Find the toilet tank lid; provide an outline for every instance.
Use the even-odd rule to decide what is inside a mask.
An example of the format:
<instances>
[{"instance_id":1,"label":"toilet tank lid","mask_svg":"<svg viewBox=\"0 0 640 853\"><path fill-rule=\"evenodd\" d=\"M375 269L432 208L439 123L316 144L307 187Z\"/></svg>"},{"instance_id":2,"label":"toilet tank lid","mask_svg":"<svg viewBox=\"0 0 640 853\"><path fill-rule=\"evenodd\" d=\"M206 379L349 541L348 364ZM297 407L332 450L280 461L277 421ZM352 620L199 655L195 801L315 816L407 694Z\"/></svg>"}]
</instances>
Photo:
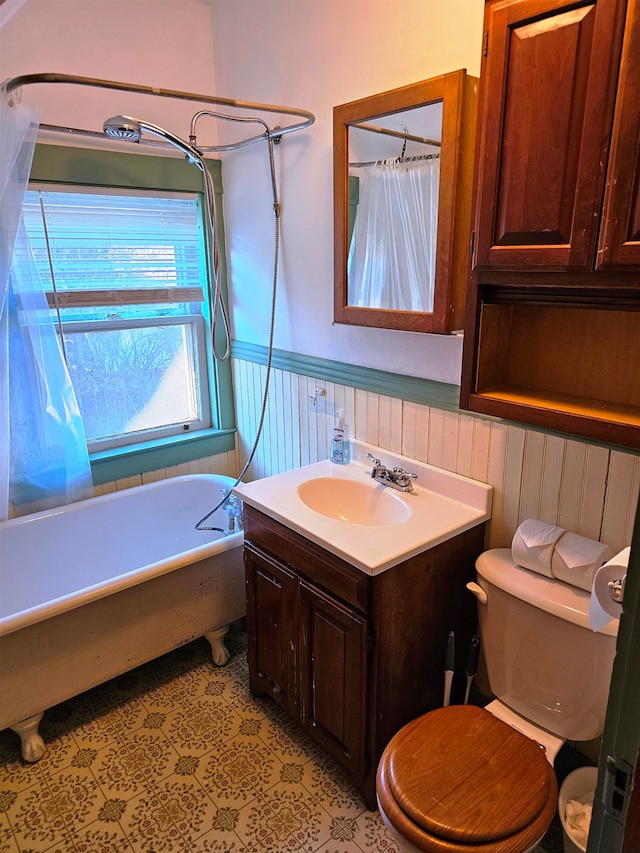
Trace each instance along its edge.
<instances>
[{"instance_id":1,"label":"toilet tank lid","mask_svg":"<svg viewBox=\"0 0 640 853\"><path fill-rule=\"evenodd\" d=\"M476 568L478 575L492 585L529 604L569 622L591 630L589 614L590 593L580 589L525 569L513 563L511 549L492 549L481 554L476 561ZM614 619L599 632L609 636L617 636L619 619Z\"/></svg>"}]
</instances>

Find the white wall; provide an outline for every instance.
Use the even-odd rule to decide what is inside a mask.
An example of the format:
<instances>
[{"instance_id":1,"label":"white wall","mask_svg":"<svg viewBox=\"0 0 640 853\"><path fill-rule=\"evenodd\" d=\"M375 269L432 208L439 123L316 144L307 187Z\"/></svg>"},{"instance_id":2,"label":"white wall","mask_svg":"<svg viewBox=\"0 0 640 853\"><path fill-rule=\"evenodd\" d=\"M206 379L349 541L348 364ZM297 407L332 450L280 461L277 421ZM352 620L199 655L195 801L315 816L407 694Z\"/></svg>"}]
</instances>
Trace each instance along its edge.
<instances>
[{"instance_id":1,"label":"white wall","mask_svg":"<svg viewBox=\"0 0 640 853\"><path fill-rule=\"evenodd\" d=\"M213 0L215 66L218 89L234 97L305 108L316 114L314 127L286 138L277 151L282 205L282 257L275 346L284 349L452 383L460 381L461 340L456 338L333 325L332 109L335 105L463 67L475 75L479 74L483 1L479 0L235 0ZM267 344L273 226L266 155L262 145L228 155L225 169L226 209L234 302L234 336L238 339Z\"/></svg>"},{"instance_id":2,"label":"white wall","mask_svg":"<svg viewBox=\"0 0 640 853\"><path fill-rule=\"evenodd\" d=\"M333 286L332 187L332 106L462 67L478 75L483 0L123 0L5 0L0 26L0 79L35 72L61 72L223 96L246 101L302 107L316 114L313 128L287 136L276 151L283 210L276 347L402 373L456 383L460 375L461 341L455 338L332 325ZM234 336L240 340L266 344L268 340L274 222L266 146L261 144L224 155L225 208L231 268ZM41 106L41 122L101 129L103 118L118 113L138 114L185 137L194 107L181 102L84 88L48 85L26 87L22 96ZM218 134L237 133L231 126L202 123L202 144L215 142ZM269 123L282 123L277 117L267 116Z\"/></svg>"},{"instance_id":3,"label":"white wall","mask_svg":"<svg viewBox=\"0 0 640 853\"><path fill-rule=\"evenodd\" d=\"M0 8L0 80L24 74L50 72L78 75L207 94L215 94L212 23L209 5L198 0L7 0ZM104 118L120 113L136 115L164 126L181 136L188 136L190 118L199 106L178 101L82 87L55 84L24 87L22 98L39 106L41 122L79 127L101 132ZM72 141L68 144L87 144Z\"/></svg>"}]
</instances>

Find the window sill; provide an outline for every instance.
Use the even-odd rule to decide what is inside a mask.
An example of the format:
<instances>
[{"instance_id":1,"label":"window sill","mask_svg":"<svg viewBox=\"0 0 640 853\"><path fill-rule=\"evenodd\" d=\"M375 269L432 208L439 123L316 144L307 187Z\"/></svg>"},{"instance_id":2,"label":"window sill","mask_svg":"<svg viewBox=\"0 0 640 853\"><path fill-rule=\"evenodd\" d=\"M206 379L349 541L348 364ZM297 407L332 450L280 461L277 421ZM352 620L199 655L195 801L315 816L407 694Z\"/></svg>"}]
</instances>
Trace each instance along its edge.
<instances>
[{"instance_id":1,"label":"window sill","mask_svg":"<svg viewBox=\"0 0 640 853\"><path fill-rule=\"evenodd\" d=\"M96 486L111 481L163 468L233 450L235 446L235 429L222 430L208 429L187 435L179 435L89 454L93 481Z\"/></svg>"}]
</instances>

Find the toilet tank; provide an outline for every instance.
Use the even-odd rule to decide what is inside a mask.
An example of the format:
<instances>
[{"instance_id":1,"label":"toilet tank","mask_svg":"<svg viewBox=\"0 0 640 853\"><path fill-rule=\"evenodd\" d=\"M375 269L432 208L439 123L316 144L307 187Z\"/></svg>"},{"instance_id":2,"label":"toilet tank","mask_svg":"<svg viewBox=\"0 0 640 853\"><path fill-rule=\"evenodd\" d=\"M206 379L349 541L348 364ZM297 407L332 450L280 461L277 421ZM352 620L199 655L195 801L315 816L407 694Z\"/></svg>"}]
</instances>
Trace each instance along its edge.
<instances>
[{"instance_id":1,"label":"toilet tank","mask_svg":"<svg viewBox=\"0 0 640 853\"><path fill-rule=\"evenodd\" d=\"M479 584L487 594L487 604L478 603L481 641L491 690L503 703L528 720L567 740L586 741L598 737L603 730L616 643L618 619L611 623L601 632L594 633L589 626L589 593L514 565L510 549L494 549L481 554L476 563Z\"/></svg>"}]
</instances>

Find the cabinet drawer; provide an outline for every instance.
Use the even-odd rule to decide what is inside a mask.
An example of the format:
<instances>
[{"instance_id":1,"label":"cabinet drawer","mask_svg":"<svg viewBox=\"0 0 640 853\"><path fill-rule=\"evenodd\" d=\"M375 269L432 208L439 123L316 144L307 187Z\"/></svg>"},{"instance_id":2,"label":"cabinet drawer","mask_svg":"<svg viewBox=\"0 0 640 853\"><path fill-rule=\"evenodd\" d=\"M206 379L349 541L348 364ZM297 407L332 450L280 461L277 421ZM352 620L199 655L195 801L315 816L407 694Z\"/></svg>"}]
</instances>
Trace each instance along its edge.
<instances>
[{"instance_id":1,"label":"cabinet drawer","mask_svg":"<svg viewBox=\"0 0 640 853\"><path fill-rule=\"evenodd\" d=\"M245 505L245 539L294 568L296 572L311 580L352 606L363 612L367 612L369 606L370 578L366 575L293 531L250 506Z\"/></svg>"}]
</instances>

